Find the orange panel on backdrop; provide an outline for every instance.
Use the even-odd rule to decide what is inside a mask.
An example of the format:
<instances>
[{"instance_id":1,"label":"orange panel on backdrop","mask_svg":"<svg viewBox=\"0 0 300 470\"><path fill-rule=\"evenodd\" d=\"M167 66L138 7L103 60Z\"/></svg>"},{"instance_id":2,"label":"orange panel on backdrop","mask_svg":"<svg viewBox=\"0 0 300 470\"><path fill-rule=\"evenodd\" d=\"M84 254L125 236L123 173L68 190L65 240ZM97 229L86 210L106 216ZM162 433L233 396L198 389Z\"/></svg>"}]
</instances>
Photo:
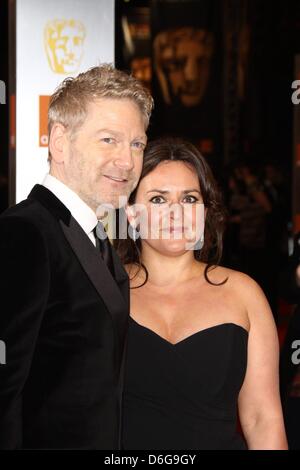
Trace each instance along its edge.
<instances>
[{"instance_id":1,"label":"orange panel on backdrop","mask_svg":"<svg viewBox=\"0 0 300 470\"><path fill-rule=\"evenodd\" d=\"M47 147L48 145L48 109L50 98L50 96L46 95L40 95L39 98L39 146L42 147Z\"/></svg>"},{"instance_id":2,"label":"orange panel on backdrop","mask_svg":"<svg viewBox=\"0 0 300 470\"><path fill-rule=\"evenodd\" d=\"M296 233L300 232L300 214L296 214L294 220L294 233Z\"/></svg>"}]
</instances>

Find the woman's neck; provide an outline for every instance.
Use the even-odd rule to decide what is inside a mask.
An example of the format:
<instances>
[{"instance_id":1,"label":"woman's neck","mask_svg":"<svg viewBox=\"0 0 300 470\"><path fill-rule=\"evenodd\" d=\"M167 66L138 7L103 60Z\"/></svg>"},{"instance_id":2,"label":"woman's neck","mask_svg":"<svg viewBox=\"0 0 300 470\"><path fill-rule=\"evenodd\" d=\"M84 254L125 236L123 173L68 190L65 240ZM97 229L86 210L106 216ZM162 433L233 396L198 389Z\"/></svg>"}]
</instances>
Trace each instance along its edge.
<instances>
[{"instance_id":1,"label":"woman's neck","mask_svg":"<svg viewBox=\"0 0 300 470\"><path fill-rule=\"evenodd\" d=\"M148 272L149 277L147 282L153 286L158 287L174 287L187 281L196 276L199 276L200 271L204 270L205 265L195 260L193 251L189 251L177 256L169 256L158 252L150 247L144 246L142 252L142 256L141 260Z\"/></svg>"}]
</instances>

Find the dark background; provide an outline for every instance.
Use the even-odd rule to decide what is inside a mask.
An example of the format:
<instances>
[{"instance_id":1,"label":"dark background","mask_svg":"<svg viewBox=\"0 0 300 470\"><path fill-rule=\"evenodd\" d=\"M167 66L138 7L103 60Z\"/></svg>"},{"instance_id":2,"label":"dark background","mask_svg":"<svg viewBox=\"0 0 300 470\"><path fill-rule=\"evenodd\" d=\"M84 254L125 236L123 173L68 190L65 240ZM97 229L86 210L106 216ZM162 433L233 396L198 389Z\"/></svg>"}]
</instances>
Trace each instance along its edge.
<instances>
[{"instance_id":1,"label":"dark background","mask_svg":"<svg viewBox=\"0 0 300 470\"><path fill-rule=\"evenodd\" d=\"M9 129L8 128L9 121L8 112L9 89L8 88L8 14L8 1L0 1L0 42L1 46L0 51L1 51L0 68L0 79L6 83L6 105L0 105L0 213L8 206L8 143L9 139L8 134Z\"/></svg>"}]
</instances>

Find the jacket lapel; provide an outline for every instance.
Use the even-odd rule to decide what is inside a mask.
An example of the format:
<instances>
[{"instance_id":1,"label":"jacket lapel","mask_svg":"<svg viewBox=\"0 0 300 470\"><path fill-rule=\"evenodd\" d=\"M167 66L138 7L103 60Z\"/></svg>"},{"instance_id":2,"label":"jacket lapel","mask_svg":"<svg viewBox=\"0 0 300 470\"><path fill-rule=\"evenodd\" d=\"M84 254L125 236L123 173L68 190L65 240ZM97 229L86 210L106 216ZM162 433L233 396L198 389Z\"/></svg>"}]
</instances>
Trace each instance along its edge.
<instances>
[{"instance_id":1,"label":"jacket lapel","mask_svg":"<svg viewBox=\"0 0 300 470\"><path fill-rule=\"evenodd\" d=\"M122 353L127 326L129 310L129 283L127 274L122 265L114 249L112 249L115 274L114 279L103 260L100 253L95 247L76 220L72 217L70 212L54 194L46 188L40 185L36 185L30 193L29 198L36 199L46 207L59 221L62 230L73 251L87 275L105 304L112 317L119 341L121 347L118 352L118 359L120 360Z\"/></svg>"},{"instance_id":2,"label":"jacket lapel","mask_svg":"<svg viewBox=\"0 0 300 470\"><path fill-rule=\"evenodd\" d=\"M62 220L60 223L62 229L70 245L86 273L106 305L111 314L122 345L123 345L124 333L127 322L127 318L128 306L117 283L113 278L109 270L103 260L99 251L94 246L75 219L71 217L69 225L66 225ZM122 277L119 269L118 274L118 283L128 285L127 275Z\"/></svg>"},{"instance_id":3,"label":"jacket lapel","mask_svg":"<svg viewBox=\"0 0 300 470\"><path fill-rule=\"evenodd\" d=\"M115 279L123 296L125 303L128 307L128 311L129 309L129 280L128 275L123 266L113 246L112 247L112 254L114 267ZM110 275L111 275L109 270L108 270ZM101 257L101 260L103 263L102 259Z\"/></svg>"}]
</instances>

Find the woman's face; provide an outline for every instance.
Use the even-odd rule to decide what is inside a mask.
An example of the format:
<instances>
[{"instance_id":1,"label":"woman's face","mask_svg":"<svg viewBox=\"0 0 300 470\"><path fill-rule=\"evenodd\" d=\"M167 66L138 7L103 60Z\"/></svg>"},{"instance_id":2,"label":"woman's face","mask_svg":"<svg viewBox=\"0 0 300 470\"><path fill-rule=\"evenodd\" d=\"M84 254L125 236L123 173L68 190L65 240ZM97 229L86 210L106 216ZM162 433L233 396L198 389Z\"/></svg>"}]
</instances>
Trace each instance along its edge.
<instances>
[{"instance_id":1,"label":"woman's face","mask_svg":"<svg viewBox=\"0 0 300 470\"><path fill-rule=\"evenodd\" d=\"M196 249L204 230L205 212L197 172L189 165L180 161L167 161L161 163L150 173L140 181L137 191L135 204L128 209L128 218L130 223L135 225L142 240L142 245L147 244L160 253L167 255L178 255L190 250Z\"/></svg>"}]
</instances>

